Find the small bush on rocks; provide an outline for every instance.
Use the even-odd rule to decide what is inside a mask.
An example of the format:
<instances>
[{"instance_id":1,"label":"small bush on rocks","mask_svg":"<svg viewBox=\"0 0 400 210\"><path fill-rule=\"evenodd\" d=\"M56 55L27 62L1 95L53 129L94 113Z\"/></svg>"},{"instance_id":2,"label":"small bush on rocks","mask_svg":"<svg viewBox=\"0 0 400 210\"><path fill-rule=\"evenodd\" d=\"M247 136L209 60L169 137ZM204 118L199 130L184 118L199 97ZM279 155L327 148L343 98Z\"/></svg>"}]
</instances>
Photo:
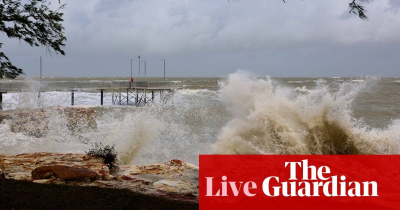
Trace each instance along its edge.
<instances>
[{"instance_id":1,"label":"small bush on rocks","mask_svg":"<svg viewBox=\"0 0 400 210\"><path fill-rule=\"evenodd\" d=\"M117 167L117 157L118 153L116 151L114 147L115 145L110 146L108 145L105 146L101 143L97 143L93 146L95 147L90 149L89 150L86 154L92 156L102 158L104 162L108 167L108 168L112 169Z\"/></svg>"}]
</instances>

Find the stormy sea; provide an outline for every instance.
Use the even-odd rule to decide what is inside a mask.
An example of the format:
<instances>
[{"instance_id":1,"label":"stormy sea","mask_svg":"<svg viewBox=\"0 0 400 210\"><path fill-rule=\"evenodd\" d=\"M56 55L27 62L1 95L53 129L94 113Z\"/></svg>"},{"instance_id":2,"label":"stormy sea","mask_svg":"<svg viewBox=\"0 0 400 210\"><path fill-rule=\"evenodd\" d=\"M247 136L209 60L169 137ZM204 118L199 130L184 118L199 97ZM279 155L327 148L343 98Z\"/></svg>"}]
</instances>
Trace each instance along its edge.
<instances>
[{"instance_id":1,"label":"stormy sea","mask_svg":"<svg viewBox=\"0 0 400 210\"><path fill-rule=\"evenodd\" d=\"M328 78L285 78L255 77L245 72L236 72L224 78L166 78L181 85L166 102L156 99L142 107L112 105L112 92L106 92L104 96L104 106L100 106L100 92L75 92L75 107L90 107L96 111L97 129L73 133L66 125L62 115L57 112L50 113L50 117L46 135L40 136L29 135L25 132L17 132L11 129L11 120L3 120L0 125L0 154L12 155L35 152L83 153L100 141L103 145L114 145L119 154L119 161L125 164L147 164L174 159L178 159L198 165L199 154L400 154L400 78L361 77L353 78L332 77ZM31 84L30 92L7 93L3 95L2 112L13 110L27 110L39 108L52 112L54 106L71 107L71 92L43 92L38 99L37 78L19 78ZM48 81L84 81L113 80L129 80L129 78L43 78ZM161 78L147 78L151 81Z\"/></svg>"}]
</instances>

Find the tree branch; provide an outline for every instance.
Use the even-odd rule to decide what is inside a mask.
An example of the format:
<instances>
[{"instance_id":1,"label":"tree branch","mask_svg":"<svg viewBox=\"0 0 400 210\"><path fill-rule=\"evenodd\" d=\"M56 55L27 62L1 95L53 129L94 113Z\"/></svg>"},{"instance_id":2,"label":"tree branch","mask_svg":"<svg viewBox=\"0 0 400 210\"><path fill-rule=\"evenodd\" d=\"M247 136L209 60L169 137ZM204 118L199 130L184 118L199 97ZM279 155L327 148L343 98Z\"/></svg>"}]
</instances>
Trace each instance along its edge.
<instances>
[{"instance_id":1,"label":"tree branch","mask_svg":"<svg viewBox=\"0 0 400 210\"><path fill-rule=\"evenodd\" d=\"M54 51L55 53L65 55L63 48L65 45L66 37L64 37L64 27L62 26L63 18L63 14L58 11L63 8L64 8L65 4L61 5L57 10L53 11L48 8L50 4L45 0L31 0L27 3L23 4L20 2L23 0L0 0L0 31L6 34L11 39L15 38L26 42L31 46L44 46L48 52ZM6 77L7 78L14 78L23 72L22 70L13 66L5 54L1 51L1 65L0 78Z\"/></svg>"},{"instance_id":2,"label":"tree branch","mask_svg":"<svg viewBox=\"0 0 400 210\"><path fill-rule=\"evenodd\" d=\"M367 11L363 5L357 4L356 0L352 0L349 4L350 9L349 13L352 13L358 15L360 19L364 20L368 20L368 18L365 13L367 12ZM357 0L363 3L367 3L371 2L371 0ZM283 0L284 3L287 3L285 2L287 1Z\"/></svg>"}]
</instances>

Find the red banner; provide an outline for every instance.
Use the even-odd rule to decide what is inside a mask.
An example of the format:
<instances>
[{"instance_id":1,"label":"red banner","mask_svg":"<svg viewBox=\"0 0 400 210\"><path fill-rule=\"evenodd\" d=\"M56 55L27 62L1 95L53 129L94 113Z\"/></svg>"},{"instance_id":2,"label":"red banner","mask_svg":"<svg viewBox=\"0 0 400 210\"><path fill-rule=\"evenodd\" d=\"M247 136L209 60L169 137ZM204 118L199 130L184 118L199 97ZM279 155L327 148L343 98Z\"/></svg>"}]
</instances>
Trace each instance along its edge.
<instances>
[{"instance_id":1,"label":"red banner","mask_svg":"<svg viewBox=\"0 0 400 210\"><path fill-rule=\"evenodd\" d=\"M200 209L308 209L353 209L400 209L400 155L351 155L347 156L325 155L200 155L200 174L199 178L200 190Z\"/></svg>"}]
</instances>

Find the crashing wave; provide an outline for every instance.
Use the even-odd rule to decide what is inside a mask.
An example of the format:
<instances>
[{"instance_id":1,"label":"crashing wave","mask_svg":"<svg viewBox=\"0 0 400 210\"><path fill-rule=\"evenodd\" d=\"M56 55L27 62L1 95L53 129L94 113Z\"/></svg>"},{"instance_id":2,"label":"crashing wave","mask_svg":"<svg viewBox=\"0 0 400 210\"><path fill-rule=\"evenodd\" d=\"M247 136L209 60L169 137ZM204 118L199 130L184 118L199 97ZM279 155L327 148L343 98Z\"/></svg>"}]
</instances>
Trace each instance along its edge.
<instances>
[{"instance_id":1,"label":"crashing wave","mask_svg":"<svg viewBox=\"0 0 400 210\"><path fill-rule=\"evenodd\" d=\"M351 82L338 84L337 91L332 91L324 82L318 82L315 89L304 94L298 94L293 98L293 90L276 86L270 78L262 79L251 78L240 72L231 75L221 85L220 93L229 105L234 118L221 131L218 137L218 141L213 145L213 152L220 154L392 154L400 152L400 123L396 121L386 129L377 129L366 126L352 116L352 103L360 92L365 91L375 83L376 79L367 77L366 82L358 83Z\"/></svg>"}]
</instances>

